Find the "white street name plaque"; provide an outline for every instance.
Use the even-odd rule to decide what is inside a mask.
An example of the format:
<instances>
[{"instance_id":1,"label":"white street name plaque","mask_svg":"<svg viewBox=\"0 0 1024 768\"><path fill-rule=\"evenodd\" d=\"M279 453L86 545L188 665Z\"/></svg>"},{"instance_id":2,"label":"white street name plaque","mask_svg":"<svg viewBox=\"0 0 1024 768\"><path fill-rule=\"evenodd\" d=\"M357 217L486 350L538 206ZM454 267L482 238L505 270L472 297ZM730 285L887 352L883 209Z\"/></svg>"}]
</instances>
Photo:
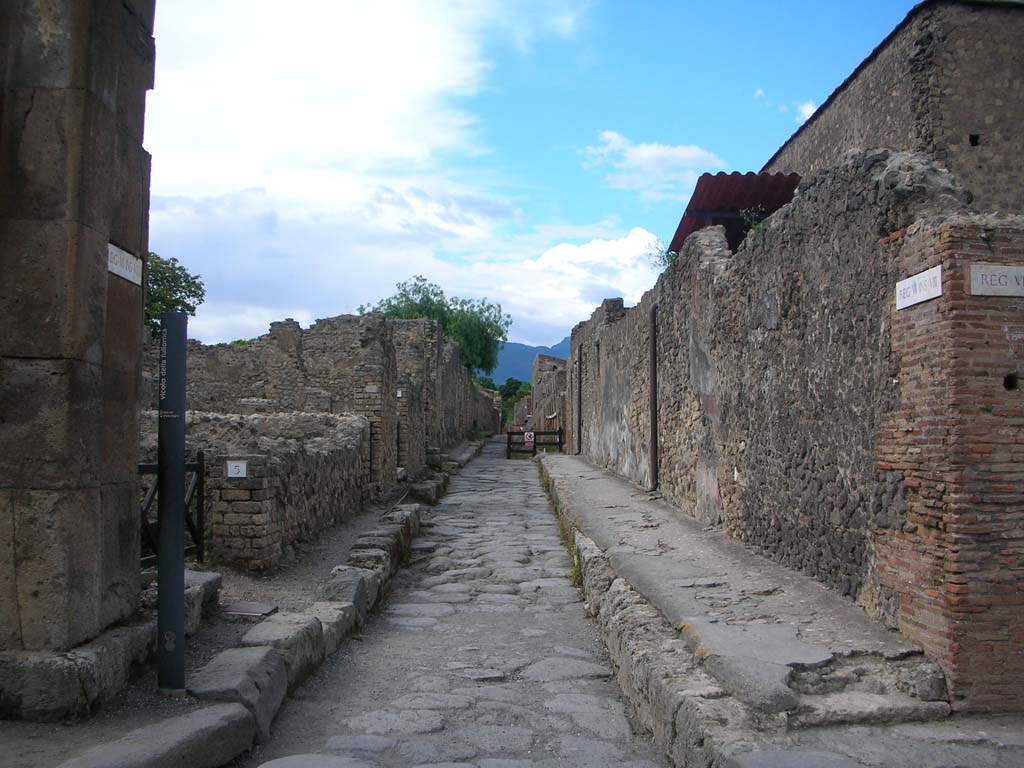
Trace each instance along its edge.
<instances>
[{"instance_id":1,"label":"white street name plaque","mask_svg":"<svg viewBox=\"0 0 1024 768\"><path fill-rule=\"evenodd\" d=\"M137 285L142 286L143 266L142 260L112 244L108 244L108 271L121 277Z\"/></svg>"},{"instance_id":2,"label":"white street name plaque","mask_svg":"<svg viewBox=\"0 0 1024 768\"><path fill-rule=\"evenodd\" d=\"M231 460L226 461L226 475L230 478L247 478L247 461Z\"/></svg>"},{"instance_id":3,"label":"white street name plaque","mask_svg":"<svg viewBox=\"0 0 1024 768\"><path fill-rule=\"evenodd\" d=\"M896 285L896 309L900 310L925 301L942 296L942 266L939 265L900 281Z\"/></svg>"},{"instance_id":4,"label":"white street name plaque","mask_svg":"<svg viewBox=\"0 0 1024 768\"><path fill-rule=\"evenodd\" d=\"M971 295L1024 297L1024 266L1015 266L981 263L983 264L972 264L970 268Z\"/></svg>"}]
</instances>

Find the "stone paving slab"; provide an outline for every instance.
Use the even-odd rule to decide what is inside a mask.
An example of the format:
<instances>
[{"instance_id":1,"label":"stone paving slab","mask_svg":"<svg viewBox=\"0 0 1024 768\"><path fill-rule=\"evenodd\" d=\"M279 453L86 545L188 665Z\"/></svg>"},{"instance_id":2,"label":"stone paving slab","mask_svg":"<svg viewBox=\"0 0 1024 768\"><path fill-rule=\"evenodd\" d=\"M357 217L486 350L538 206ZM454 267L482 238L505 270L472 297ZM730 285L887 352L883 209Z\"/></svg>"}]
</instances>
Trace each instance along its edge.
<instances>
[{"instance_id":1,"label":"stone paving slab","mask_svg":"<svg viewBox=\"0 0 1024 768\"><path fill-rule=\"evenodd\" d=\"M345 645L287 704L275 724L275 738L244 763L245 768L278 766L277 760L293 757L297 762L279 765L319 765L317 755L329 755L382 768L418 766L476 768L554 768L558 766L661 768L667 764L630 721L594 625L587 620L580 593L571 583L573 560L560 541L557 522L531 462L506 462L502 443L489 443L483 455L453 476L448 494L435 508L425 510L413 561L395 577L391 599L383 611L370 615L361 643Z\"/></svg>"}]
</instances>

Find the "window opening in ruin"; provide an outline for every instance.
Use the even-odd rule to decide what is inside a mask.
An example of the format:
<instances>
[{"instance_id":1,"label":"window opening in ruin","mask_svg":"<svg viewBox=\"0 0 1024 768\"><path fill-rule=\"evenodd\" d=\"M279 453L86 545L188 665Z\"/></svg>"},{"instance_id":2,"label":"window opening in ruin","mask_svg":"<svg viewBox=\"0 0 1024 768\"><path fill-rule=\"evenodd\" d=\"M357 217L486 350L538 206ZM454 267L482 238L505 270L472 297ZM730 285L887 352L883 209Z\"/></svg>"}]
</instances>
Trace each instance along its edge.
<instances>
[{"instance_id":1,"label":"window opening in ruin","mask_svg":"<svg viewBox=\"0 0 1024 768\"><path fill-rule=\"evenodd\" d=\"M1011 391L1015 391L1019 389L1019 379L1017 373L1010 373L1004 377L1003 385L1006 390Z\"/></svg>"},{"instance_id":2,"label":"window opening in ruin","mask_svg":"<svg viewBox=\"0 0 1024 768\"><path fill-rule=\"evenodd\" d=\"M969 142L970 146L975 147L979 145L980 141L980 134L969 134Z\"/></svg>"}]
</instances>

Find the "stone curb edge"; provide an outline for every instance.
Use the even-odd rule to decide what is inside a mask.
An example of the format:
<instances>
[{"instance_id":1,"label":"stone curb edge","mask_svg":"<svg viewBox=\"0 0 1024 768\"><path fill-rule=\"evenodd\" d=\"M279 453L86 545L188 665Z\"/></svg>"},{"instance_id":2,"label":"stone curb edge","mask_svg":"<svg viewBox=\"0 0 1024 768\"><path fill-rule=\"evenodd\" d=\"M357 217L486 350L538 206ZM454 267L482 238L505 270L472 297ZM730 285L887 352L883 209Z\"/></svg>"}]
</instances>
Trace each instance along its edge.
<instances>
[{"instance_id":1,"label":"stone curb edge","mask_svg":"<svg viewBox=\"0 0 1024 768\"><path fill-rule=\"evenodd\" d=\"M566 546L574 561L574 581L583 593L586 610L597 623L614 668L616 680L636 721L652 736L658 749L676 766L699 765L711 768L742 768L746 763L742 756L773 748L756 730L768 724L755 722L753 713L733 697L693 659L693 652L660 612L615 571L607 554L580 530L576 520L560 498L556 484L539 456L536 461L543 486L553 505ZM831 764L823 761L820 768L829 768Z\"/></svg>"},{"instance_id":2,"label":"stone curb edge","mask_svg":"<svg viewBox=\"0 0 1024 768\"><path fill-rule=\"evenodd\" d=\"M248 650L265 652L243 661L203 695L212 704L138 729L116 740L100 744L61 764L57 768L175 768L184 764L192 768L219 768L269 738L269 725L285 699L284 687L291 691L309 677L336 650L341 639L363 624L357 617L357 606L343 595L324 596L321 589L320 601L302 613L276 614L254 626L247 637L265 624L289 625L296 631L264 631L264 641L257 641L258 635L240 648L226 649L195 675L199 676L223 655ZM335 567L332 576L340 570L367 572L350 582L352 596L358 595L361 586L366 612L381 604L420 526L420 504L398 505L381 516L381 527L358 538L349 559L350 565ZM486 441L473 442L460 468L482 452ZM196 693L193 680L188 690ZM388 541L377 535L386 532ZM329 613L329 627L323 624Z\"/></svg>"}]
</instances>

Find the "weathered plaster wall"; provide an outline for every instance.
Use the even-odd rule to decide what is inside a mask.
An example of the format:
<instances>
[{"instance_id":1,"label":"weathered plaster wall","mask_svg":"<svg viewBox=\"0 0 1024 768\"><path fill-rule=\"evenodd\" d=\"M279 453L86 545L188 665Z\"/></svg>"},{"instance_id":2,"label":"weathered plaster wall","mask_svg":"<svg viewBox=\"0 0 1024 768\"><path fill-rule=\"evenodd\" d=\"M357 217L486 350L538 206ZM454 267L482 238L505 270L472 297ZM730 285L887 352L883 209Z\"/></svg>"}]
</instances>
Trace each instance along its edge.
<instances>
[{"instance_id":1,"label":"weathered plaster wall","mask_svg":"<svg viewBox=\"0 0 1024 768\"><path fill-rule=\"evenodd\" d=\"M796 172L805 176L841 162L847 150L880 147L922 151L951 171L972 194L975 210L1024 212L1024 187L1019 181L1024 171L1020 129L1024 114L1024 6L1012 3L973 3L950 0L933 0L912 11L907 21L891 35L768 162L764 172Z\"/></svg>"},{"instance_id":2,"label":"weathered plaster wall","mask_svg":"<svg viewBox=\"0 0 1024 768\"><path fill-rule=\"evenodd\" d=\"M632 310L611 299L573 331L569 366L567 447L645 487L651 482L648 346L651 304L657 305L658 433L660 490L689 513L860 600L866 608L917 640L945 667L956 707L1021 706L1021 642L1021 487L1012 464L1020 455L1021 392L1002 389L1003 376L1021 367L1010 341L1024 324L1022 299L979 299L963 304L962 256L953 258L951 241L985 242L983 234L959 234L966 197L949 175L919 155L875 151L853 155L841 166L804 179L796 199L753 230L734 255L717 227L690 236L677 261ZM946 296L896 313L894 283L939 262L948 264ZM986 260L1019 260L1021 220L967 222L965 231L990 231ZM985 653L1015 675L1016 684L998 683L996 666L983 666ZM972 630L967 618L972 610L980 630ZM930 429L940 410L949 418ZM979 417L992 422L973 431Z\"/></svg>"},{"instance_id":3,"label":"weathered plaster wall","mask_svg":"<svg viewBox=\"0 0 1024 768\"><path fill-rule=\"evenodd\" d=\"M280 562L286 548L294 542L314 538L321 530L343 522L360 510L368 495L369 423L364 417L298 413L227 415L189 411L187 417L187 455L192 456L201 449L206 453L206 543L211 560L262 572ZM157 416L155 410L144 412L142 452L156 460ZM227 459L247 461L247 478L226 477Z\"/></svg>"},{"instance_id":4,"label":"weathered plaster wall","mask_svg":"<svg viewBox=\"0 0 1024 768\"><path fill-rule=\"evenodd\" d=\"M107 271L110 242L143 260L147 253L150 157L142 147L146 91L153 86L153 0L51 3L34 0L9 0L0 5L0 369L0 650L67 650L133 613L138 601L137 410L143 295L141 286Z\"/></svg>"}]
</instances>

